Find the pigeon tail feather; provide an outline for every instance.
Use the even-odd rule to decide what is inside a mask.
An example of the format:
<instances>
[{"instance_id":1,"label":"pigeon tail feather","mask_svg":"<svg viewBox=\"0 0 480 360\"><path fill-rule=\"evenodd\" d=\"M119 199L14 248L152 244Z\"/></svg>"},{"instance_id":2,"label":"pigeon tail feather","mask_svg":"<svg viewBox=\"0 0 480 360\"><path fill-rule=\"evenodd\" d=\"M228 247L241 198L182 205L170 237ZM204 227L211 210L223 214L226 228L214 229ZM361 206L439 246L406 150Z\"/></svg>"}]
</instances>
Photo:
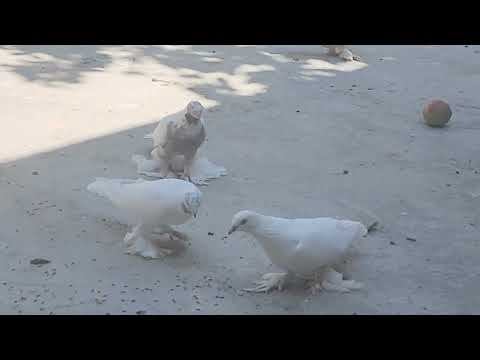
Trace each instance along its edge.
<instances>
[{"instance_id":1,"label":"pigeon tail feather","mask_svg":"<svg viewBox=\"0 0 480 360\"><path fill-rule=\"evenodd\" d=\"M127 179L116 179L100 178L96 178L96 180L87 186L87 190L99 196L104 197L110 199L114 198L116 195L121 193L124 185L129 184L141 182L144 180L140 179L135 180Z\"/></svg>"}]
</instances>

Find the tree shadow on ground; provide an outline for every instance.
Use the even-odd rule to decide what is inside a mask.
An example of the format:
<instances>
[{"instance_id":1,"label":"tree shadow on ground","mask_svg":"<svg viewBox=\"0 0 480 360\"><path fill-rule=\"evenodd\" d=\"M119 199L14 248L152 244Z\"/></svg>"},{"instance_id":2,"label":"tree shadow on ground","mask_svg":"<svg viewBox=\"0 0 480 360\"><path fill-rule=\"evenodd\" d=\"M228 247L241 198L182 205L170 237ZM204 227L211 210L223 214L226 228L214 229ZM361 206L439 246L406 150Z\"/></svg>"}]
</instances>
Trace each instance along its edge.
<instances>
[{"instance_id":1,"label":"tree shadow on ground","mask_svg":"<svg viewBox=\"0 0 480 360\"><path fill-rule=\"evenodd\" d=\"M27 80L53 86L66 83L73 84L81 82L86 74L93 72L101 72L104 68L112 63L113 59L110 55L105 52L109 47L105 46L89 45L88 46L80 45L60 46L56 45L9 45L5 46L0 46L0 49L8 55L11 60L9 63L1 62L0 67L5 70L13 72Z\"/></svg>"},{"instance_id":2,"label":"tree shadow on ground","mask_svg":"<svg viewBox=\"0 0 480 360\"><path fill-rule=\"evenodd\" d=\"M152 261L147 261L136 256L124 255L122 240L128 228L119 221L118 214L110 203L88 192L85 187L97 177L137 179L134 164L129 160L133 153L147 154L151 148L151 142L142 138L153 129L156 122L137 127L2 164L0 168L0 194L2 201L0 212L7 220L0 230L1 244L6 246L0 249L2 279L9 285L0 291L6 291L4 298L15 299L17 293L35 294L38 287L41 297L24 296L22 302L10 300L0 304L1 311L7 313L49 313L110 313L133 312L140 306L148 308L149 313L178 312L165 301L160 304L153 304L153 299L164 299L175 284L180 272L190 288L211 276L209 286L214 284L208 300L224 299L225 308L205 309L205 313L241 313L251 308L251 303L264 301L256 296L239 298L237 291L253 280L246 277L253 272L237 273L235 267L242 266L236 256L233 261L228 249L218 251L223 247L222 230L232 214L223 213L214 219L209 214L215 208L225 207L226 197L215 190L216 185L232 187L221 178L202 190L206 196L198 220L182 228L192 240L181 256ZM291 293L283 298L281 306L271 311L296 311L309 292L294 288ZM29 264L33 258L49 259L50 263L40 268ZM235 253L241 251L252 254L252 249L245 250L245 243L232 244ZM139 295L131 293L129 288L149 288L151 292ZM105 306L99 299L99 292L112 295ZM194 300L187 297L182 302L189 306L195 306ZM266 261L263 255L253 250L257 257L260 264ZM137 300L135 304L123 303L127 297ZM48 297L44 294L43 289L49 289ZM206 235L212 231L216 236Z\"/></svg>"},{"instance_id":3,"label":"tree shadow on ground","mask_svg":"<svg viewBox=\"0 0 480 360\"><path fill-rule=\"evenodd\" d=\"M290 76L297 76L297 80L312 81L321 76L333 76L337 73L349 70L341 60L325 55L320 45L318 51L302 52L288 51L283 55L263 46L248 47L242 46L170 46L163 45L153 46L113 46L97 45L49 46L9 45L0 47L6 56L0 67L16 74L26 80L49 86L55 86L81 83L89 74L101 72L116 64L126 64L124 74L147 76L161 80L162 75L176 76L180 83L186 81L186 87L203 92L206 84L216 87L215 92L208 95L236 95L251 96L268 91L267 79L269 76L268 72L275 71L279 77ZM151 62L164 68L166 74L156 71L149 73L136 69L135 63ZM239 90L249 84L253 87L249 90Z\"/></svg>"}]
</instances>

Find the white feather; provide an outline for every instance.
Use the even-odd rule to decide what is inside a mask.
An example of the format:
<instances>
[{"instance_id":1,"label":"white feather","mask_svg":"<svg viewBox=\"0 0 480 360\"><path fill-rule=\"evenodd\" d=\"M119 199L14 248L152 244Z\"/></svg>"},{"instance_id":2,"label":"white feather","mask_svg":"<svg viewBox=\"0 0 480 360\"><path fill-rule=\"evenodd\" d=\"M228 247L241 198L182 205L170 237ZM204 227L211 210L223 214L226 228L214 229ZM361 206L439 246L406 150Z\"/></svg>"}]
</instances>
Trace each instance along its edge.
<instances>
[{"instance_id":1,"label":"white feather","mask_svg":"<svg viewBox=\"0 0 480 360\"><path fill-rule=\"evenodd\" d=\"M97 178L96 181L88 185L87 189L92 192L109 199L115 206L121 210L131 225L137 224L152 225L179 225L184 223L192 217L183 211L182 207L187 193L197 193L201 198L201 193L194 184L182 180L174 179L164 179L152 181L137 180L115 179Z\"/></svg>"}]
</instances>

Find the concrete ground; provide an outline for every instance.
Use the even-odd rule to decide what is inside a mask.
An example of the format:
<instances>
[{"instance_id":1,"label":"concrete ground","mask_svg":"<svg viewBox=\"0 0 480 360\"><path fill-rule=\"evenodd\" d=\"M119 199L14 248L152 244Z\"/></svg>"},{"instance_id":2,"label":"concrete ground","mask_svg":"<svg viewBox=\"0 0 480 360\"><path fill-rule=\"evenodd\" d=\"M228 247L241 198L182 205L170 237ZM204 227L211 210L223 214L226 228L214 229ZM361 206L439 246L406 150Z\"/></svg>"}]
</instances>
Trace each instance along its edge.
<instances>
[{"instance_id":1,"label":"concrete ground","mask_svg":"<svg viewBox=\"0 0 480 360\"><path fill-rule=\"evenodd\" d=\"M325 55L325 49L316 46L0 46L0 215L0 313L5 314L448 314L480 314L480 232L480 46L352 46L363 62L345 63ZM230 174L202 188L205 200L198 219L181 227L191 238L190 247L180 256L150 261L123 254L122 240L127 228L116 221L111 205L87 192L85 186L97 176L137 178L131 156L135 153L147 154L151 143L143 139L162 116L176 112L192 99L200 100L207 108L208 141L203 151L212 162L226 167ZM345 204L365 208L380 217L382 227L365 239L348 269L353 278L366 284L364 290L347 294L333 293L310 294L300 282L280 293L248 294L239 290L272 269L268 259L250 236L238 234L222 241L233 214L243 208L283 217L349 216ZM431 98L448 100L454 113L449 127L442 129L426 128L421 119L422 106ZM49 264L31 265L34 258L48 259Z\"/></svg>"}]
</instances>

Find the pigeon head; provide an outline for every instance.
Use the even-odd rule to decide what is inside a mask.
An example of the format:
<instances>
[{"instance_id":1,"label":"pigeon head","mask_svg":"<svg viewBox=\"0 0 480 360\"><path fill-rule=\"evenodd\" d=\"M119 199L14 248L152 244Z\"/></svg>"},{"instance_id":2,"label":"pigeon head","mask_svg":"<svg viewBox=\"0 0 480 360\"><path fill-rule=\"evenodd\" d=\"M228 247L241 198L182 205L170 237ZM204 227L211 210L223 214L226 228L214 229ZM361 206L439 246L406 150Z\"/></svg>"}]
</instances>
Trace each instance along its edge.
<instances>
[{"instance_id":1,"label":"pigeon head","mask_svg":"<svg viewBox=\"0 0 480 360\"><path fill-rule=\"evenodd\" d=\"M190 122L196 122L200 120L204 109L200 102L196 101L192 101L188 103L186 110L185 118Z\"/></svg>"},{"instance_id":2,"label":"pigeon head","mask_svg":"<svg viewBox=\"0 0 480 360\"><path fill-rule=\"evenodd\" d=\"M199 209L201 204L201 194L197 192L190 192L185 195L184 203L183 201L182 206L182 208L185 213L189 214L195 218L196 218Z\"/></svg>"},{"instance_id":3,"label":"pigeon head","mask_svg":"<svg viewBox=\"0 0 480 360\"><path fill-rule=\"evenodd\" d=\"M232 222L230 230L228 231L228 235L231 235L233 232L238 231L249 231L255 224L255 217L256 213L249 211L241 211L234 215Z\"/></svg>"}]
</instances>

